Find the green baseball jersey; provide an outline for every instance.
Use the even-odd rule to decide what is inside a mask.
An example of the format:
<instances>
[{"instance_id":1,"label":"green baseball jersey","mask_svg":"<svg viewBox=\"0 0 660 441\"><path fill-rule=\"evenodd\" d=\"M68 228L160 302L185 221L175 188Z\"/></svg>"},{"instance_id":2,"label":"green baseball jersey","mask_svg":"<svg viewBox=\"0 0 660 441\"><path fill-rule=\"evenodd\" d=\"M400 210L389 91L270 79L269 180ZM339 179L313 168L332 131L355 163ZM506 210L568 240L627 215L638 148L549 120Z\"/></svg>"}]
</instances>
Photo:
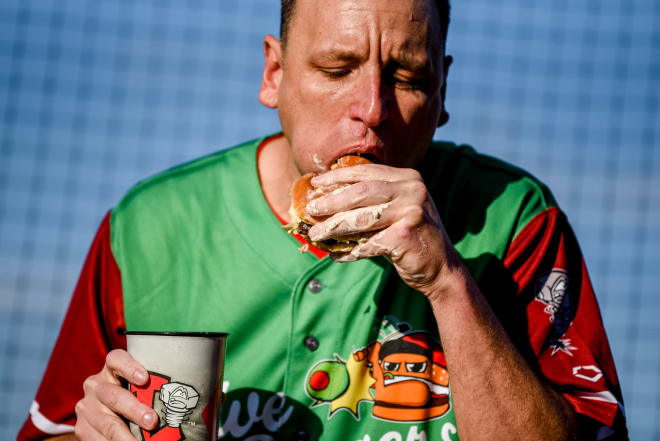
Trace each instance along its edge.
<instances>
[{"instance_id":1,"label":"green baseball jersey","mask_svg":"<svg viewBox=\"0 0 660 441\"><path fill-rule=\"evenodd\" d=\"M344 264L299 251L300 244L283 229L261 192L256 156L266 137L173 168L134 186L105 220L86 265L93 274L83 275L71 306L85 303L98 323L84 327L74 319L83 312L70 311L61 332L84 332L94 336L94 358L125 344L116 329L138 331L229 332L224 382L226 397L218 429L220 439L272 440L304 439L371 441L458 440L451 394L451 380L435 321L426 297L405 285L385 258L372 258ZM475 152L473 148L435 141L419 167L451 240L518 349L532 363L539 365L548 382L558 387L577 412L612 427L621 400L611 355L578 247L549 190L522 170ZM56 410L45 418L65 425L75 420L69 412ZM574 375L576 369L591 366L601 374L598 378ZM95 371L76 374L74 384ZM578 326L581 312L587 324Z\"/></svg>"}]
</instances>

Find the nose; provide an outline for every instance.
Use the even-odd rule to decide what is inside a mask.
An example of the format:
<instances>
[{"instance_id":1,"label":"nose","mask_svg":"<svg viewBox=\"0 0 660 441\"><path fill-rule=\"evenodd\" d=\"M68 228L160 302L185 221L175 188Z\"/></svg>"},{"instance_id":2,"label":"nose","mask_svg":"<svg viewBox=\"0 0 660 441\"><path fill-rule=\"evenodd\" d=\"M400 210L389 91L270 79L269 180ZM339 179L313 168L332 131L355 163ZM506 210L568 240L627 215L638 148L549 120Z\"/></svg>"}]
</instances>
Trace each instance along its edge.
<instances>
[{"instance_id":1,"label":"nose","mask_svg":"<svg viewBox=\"0 0 660 441\"><path fill-rule=\"evenodd\" d=\"M389 112L388 108L389 104L388 92L384 86L380 72L374 71L363 72L356 84L349 113L351 119L363 122L368 127L376 127L389 117Z\"/></svg>"}]
</instances>

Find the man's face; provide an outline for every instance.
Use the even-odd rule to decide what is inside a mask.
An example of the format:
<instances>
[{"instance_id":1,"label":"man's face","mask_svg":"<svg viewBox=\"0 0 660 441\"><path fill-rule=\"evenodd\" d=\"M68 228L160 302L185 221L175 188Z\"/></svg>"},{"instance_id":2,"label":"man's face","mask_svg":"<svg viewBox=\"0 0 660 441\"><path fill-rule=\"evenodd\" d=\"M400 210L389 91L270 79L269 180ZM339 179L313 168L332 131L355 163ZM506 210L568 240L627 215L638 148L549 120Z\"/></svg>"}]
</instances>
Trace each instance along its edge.
<instances>
[{"instance_id":1,"label":"man's face","mask_svg":"<svg viewBox=\"0 0 660 441\"><path fill-rule=\"evenodd\" d=\"M276 101L266 104L277 108L284 133L291 147L295 163L300 173L324 171L340 156L356 152L375 155L382 163L399 167L413 167L423 156L437 127L446 121L443 110L445 66L440 24L435 7L427 0L299 0L296 5L274 93Z\"/></svg>"}]
</instances>

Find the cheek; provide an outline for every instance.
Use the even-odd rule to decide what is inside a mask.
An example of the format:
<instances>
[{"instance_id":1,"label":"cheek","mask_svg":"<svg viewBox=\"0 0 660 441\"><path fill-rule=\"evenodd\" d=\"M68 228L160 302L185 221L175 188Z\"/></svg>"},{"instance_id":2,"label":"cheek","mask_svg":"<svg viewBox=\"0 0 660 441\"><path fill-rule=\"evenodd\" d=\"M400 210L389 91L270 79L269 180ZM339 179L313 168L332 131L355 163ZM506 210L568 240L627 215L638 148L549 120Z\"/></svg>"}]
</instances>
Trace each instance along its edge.
<instances>
[{"instance_id":1,"label":"cheek","mask_svg":"<svg viewBox=\"0 0 660 441\"><path fill-rule=\"evenodd\" d=\"M286 86L282 92L282 98L279 104L280 116L285 115L287 128L296 131L304 131L317 136L326 132L319 129L336 119L337 114L341 116L342 104L345 100L345 94L343 90L335 85L320 81L314 73L306 73L290 79L286 82Z\"/></svg>"},{"instance_id":2,"label":"cheek","mask_svg":"<svg viewBox=\"0 0 660 441\"><path fill-rule=\"evenodd\" d=\"M395 100L402 124L403 123L416 131L423 125L427 125L434 128L439 115L440 109L439 105L440 101L436 95L431 97L421 94L413 93L405 91L397 91L395 94Z\"/></svg>"},{"instance_id":3,"label":"cheek","mask_svg":"<svg viewBox=\"0 0 660 441\"><path fill-rule=\"evenodd\" d=\"M294 87L296 95L300 104L306 107L308 111L319 113L324 115L337 109L334 106L344 102L347 97L351 95L348 85L340 81L330 81L318 72L310 71L301 74L296 81Z\"/></svg>"},{"instance_id":4,"label":"cheek","mask_svg":"<svg viewBox=\"0 0 660 441\"><path fill-rule=\"evenodd\" d=\"M301 173L327 171L327 164L333 160L336 155L336 148L348 144L346 137L351 133L350 127L346 127L344 117L346 106L346 94L343 89L333 84L328 85L315 79L312 74L300 76L295 82L289 81L283 93L278 110L281 124L293 149L294 158Z\"/></svg>"},{"instance_id":5,"label":"cheek","mask_svg":"<svg viewBox=\"0 0 660 441\"><path fill-rule=\"evenodd\" d=\"M440 112L439 105L440 101L432 97L416 97L408 95L397 100L397 108L395 113L391 115L393 128L393 145L397 147L387 155L387 160L399 167L414 167L425 153L434 135L439 117ZM411 144L411 140L416 140L415 144Z\"/></svg>"}]
</instances>

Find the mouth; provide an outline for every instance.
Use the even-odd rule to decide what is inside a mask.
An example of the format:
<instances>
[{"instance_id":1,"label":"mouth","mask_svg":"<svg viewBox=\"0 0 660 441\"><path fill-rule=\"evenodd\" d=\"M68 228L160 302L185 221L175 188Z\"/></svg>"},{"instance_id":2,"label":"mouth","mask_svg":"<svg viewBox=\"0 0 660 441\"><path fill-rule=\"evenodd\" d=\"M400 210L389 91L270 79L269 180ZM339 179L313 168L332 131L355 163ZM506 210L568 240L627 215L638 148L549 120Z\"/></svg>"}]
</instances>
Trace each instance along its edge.
<instances>
[{"instance_id":1,"label":"mouth","mask_svg":"<svg viewBox=\"0 0 660 441\"><path fill-rule=\"evenodd\" d=\"M379 141L371 143L357 144L343 148L337 152L337 156L334 161L336 161L345 156L358 156L366 159L375 164L384 164L385 144Z\"/></svg>"},{"instance_id":2,"label":"mouth","mask_svg":"<svg viewBox=\"0 0 660 441\"><path fill-rule=\"evenodd\" d=\"M449 395L449 388L432 382L429 380L422 378L410 376L395 376L392 378L384 378L384 385L387 386L398 383L406 381L418 381L424 383L429 389L433 397L445 396Z\"/></svg>"},{"instance_id":3,"label":"mouth","mask_svg":"<svg viewBox=\"0 0 660 441\"><path fill-rule=\"evenodd\" d=\"M366 159L375 164L380 164L381 162L380 158L373 153L351 153L351 155L359 156Z\"/></svg>"}]
</instances>

